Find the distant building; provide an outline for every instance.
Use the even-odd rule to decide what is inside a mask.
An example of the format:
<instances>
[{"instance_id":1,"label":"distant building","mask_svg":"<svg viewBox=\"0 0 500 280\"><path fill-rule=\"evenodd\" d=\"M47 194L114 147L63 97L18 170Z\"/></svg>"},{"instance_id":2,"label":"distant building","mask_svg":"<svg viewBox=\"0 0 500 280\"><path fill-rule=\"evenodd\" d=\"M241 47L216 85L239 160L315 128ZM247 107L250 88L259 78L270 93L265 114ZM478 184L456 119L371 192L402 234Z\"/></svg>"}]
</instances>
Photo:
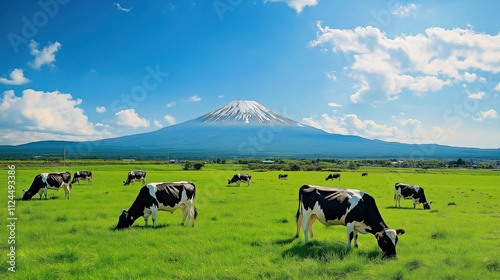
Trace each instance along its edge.
<instances>
[{"instance_id":1,"label":"distant building","mask_svg":"<svg viewBox=\"0 0 500 280\"><path fill-rule=\"evenodd\" d=\"M262 163L267 164L271 164L275 162L271 160L270 160L263 160Z\"/></svg>"}]
</instances>

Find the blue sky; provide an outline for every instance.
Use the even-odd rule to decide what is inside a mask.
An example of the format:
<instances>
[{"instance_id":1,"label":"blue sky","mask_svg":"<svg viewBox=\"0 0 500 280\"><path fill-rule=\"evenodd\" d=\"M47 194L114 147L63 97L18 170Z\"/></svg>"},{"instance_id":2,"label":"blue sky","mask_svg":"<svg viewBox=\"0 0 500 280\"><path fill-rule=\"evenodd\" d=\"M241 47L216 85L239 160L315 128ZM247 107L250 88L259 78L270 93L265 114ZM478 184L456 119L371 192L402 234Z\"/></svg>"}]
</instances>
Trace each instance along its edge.
<instances>
[{"instance_id":1,"label":"blue sky","mask_svg":"<svg viewBox=\"0 0 500 280\"><path fill-rule=\"evenodd\" d=\"M500 22L497 15L500 5L498 1L365 1L289 0L166 0L90 1L53 0L25 1L6 0L0 3L0 140L0 144L18 144L42 140L92 140L146 132L173 125L198 117L236 99L252 99L289 118L330 132L405 143L432 143L465 147L500 148Z\"/></svg>"}]
</instances>

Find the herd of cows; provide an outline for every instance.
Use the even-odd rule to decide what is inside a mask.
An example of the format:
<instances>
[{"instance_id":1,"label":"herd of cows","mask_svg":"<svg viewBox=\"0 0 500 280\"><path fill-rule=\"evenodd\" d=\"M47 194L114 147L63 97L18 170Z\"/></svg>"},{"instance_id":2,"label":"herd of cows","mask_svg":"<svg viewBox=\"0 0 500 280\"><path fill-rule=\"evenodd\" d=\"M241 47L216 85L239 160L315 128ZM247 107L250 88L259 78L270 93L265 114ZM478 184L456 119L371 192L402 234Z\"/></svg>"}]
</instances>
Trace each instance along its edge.
<instances>
[{"instance_id":1,"label":"herd of cows","mask_svg":"<svg viewBox=\"0 0 500 280\"><path fill-rule=\"evenodd\" d=\"M375 200L371 195L360 190L309 185L303 185L299 190L298 197L299 203L296 218L297 229L295 238L299 237L301 226L307 245L310 237L314 235L312 225L317 220L326 226L337 225L345 225L347 232L347 248L351 249L351 243L358 247L357 241L358 233L370 233L374 235L383 253L383 257L395 257L398 237L406 232L402 229L392 229L384 221L377 207ZM125 186L140 180L143 185L131 206L128 210L123 209L120 215L116 229L130 228L138 217L143 217L146 226L148 226L148 218L152 217L153 227L156 227L156 220L158 211L165 211L172 212L180 208L183 214L182 225L187 221L187 225L194 226L198 213L195 206L196 188L194 184L186 181L174 182L153 182L146 184L146 172L142 170L134 170L127 173L127 179L123 182ZM72 181L70 172L52 173L41 173L36 175L28 191L23 190L22 200L29 200L37 193L47 199L47 189L57 190L65 189L65 199L69 199L71 186L81 180L87 180L90 185L92 181L92 172L87 170L75 172ZM423 204L423 209L430 209L431 202L427 201L422 187L403 183L396 183L394 197L396 207L400 207L400 198L412 200L414 208L419 204ZM240 182L246 182L249 188L252 177L250 174L236 174L228 181L228 185L233 183L240 187ZM330 173L325 180L341 179L341 173ZM278 179L288 179L288 174L279 174ZM360 175L367 176L368 172Z\"/></svg>"}]
</instances>

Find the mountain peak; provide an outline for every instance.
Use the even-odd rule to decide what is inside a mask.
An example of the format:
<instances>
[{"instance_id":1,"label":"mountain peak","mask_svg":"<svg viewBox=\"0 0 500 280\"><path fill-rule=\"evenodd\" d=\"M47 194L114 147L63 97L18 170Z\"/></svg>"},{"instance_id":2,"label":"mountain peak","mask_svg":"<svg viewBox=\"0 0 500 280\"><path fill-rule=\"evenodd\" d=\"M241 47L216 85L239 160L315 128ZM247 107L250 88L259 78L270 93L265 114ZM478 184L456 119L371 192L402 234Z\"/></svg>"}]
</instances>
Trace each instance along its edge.
<instances>
[{"instance_id":1,"label":"mountain peak","mask_svg":"<svg viewBox=\"0 0 500 280\"><path fill-rule=\"evenodd\" d=\"M264 124L273 125L271 124L280 125L297 125L298 123L279 114L267 108L256 101L250 100L234 100L220 108L201 116L198 120L204 123L217 124Z\"/></svg>"}]
</instances>

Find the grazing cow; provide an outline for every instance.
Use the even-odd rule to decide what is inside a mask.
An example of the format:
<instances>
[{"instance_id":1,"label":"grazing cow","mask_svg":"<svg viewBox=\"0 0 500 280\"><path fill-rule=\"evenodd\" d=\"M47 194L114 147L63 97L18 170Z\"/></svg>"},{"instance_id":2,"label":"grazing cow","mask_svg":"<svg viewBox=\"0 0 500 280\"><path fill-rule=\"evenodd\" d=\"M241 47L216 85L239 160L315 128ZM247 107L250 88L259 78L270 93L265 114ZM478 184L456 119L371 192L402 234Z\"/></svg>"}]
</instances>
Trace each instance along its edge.
<instances>
[{"instance_id":1,"label":"grazing cow","mask_svg":"<svg viewBox=\"0 0 500 280\"><path fill-rule=\"evenodd\" d=\"M332 180L335 179L339 179L340 182L341 178L341 174L337 173L333 173L329 174L325 180L326 181L330 179Z\"/></svg>"},{"instance_id":2,"label":"grazing cow","mask_svg":"<svg viewBox=\"0 0 500 280\"><path fill-rule=\"evenodd\" d=\"M133 171L130 171L127 176L127 180L123 182L124 184L124 186L129 185L131 182L133 185L135 181L142 181L142 184L146 184L146 171L142 170L137 170Z\"/></svg>"},{"instance_id":3,"label":"grazing cow","mask_svg":"<svg viewBox=\"0 0 500 280\"><path fill-rule=\"evenodd\" d=\"M367 172L363 172L361 175L362 177L367 176L368 176L368 173Z\"/></svg>"},{"instance_id":4,"label":"grazing cow","mask_svg":"<svg viewBox=\"0 0 500 280\"><path fill-rule=\"evenodd\" d=\"M424 209L430 209L431 202L427 202L424 192L423 188L419 186L400 183L395 183L395 192L394 199L396 202L396 207L400 207L400 198L407 199L412 199L415 210L416 205L422 203Z\"/></svg>"},{"instance_id":5,"label":"grazing cow","mask_svg":"<svg viewBox=\"0 0 500 280\"><path fill-rule=\"evenodd\" d=\"M27 191L23 190L23 195L22 200L29 200L37 193L39 194L41 200L43 194L45 195L45 199L47 199L47 189L59 190L61 188L65 190L65 198L69 199L70 195L70 187L71 174L68 172L63 172L59 173L41 173L36 175L30 187Z\"/></svg>"},{"instance_id":6,"label":"grazing cow","mask_svg":"<svg viewBox=\"0 0 500 280\"><path fill-rule=\"evenodd\" d=\"M337 188L331 188L308 185L303 185L299 190L299 205L296 217L297 227L296 238L299 237L300 229L302 225L305 237L305 243L308 244L308 230L312 238L313 236L312 226L316 219L326 226L335 225L344 225L347 230L347 249L351 249L351 242L354 238L354 246L358 247L357 241L358 233L366 234L367 232L372 234L376 237L379 246L384 253L383 257L387 257L396 256L396 247L398 240L398 235L402 235L406 232L401 229L395 230L388 227L385 223L372 196L360 190Z\"/></svg>"},{"instance_id":7,"label":"grazing cow","mask_svg":"<svg viewBox=\"0 0 500 280\"><path fill-rule=\"evenodd\" d=\"M247 185L250 186L251 180L251 175L247 174L237 174L233 175L232 179L228 179L228 185L232 183L236 183L238 187L239 185L240 187L240 182L243 181L247 182Z\"/></svg>"},{"instance_id":8,"label":"grazing cow","mask_svg":"<svg viewBox=\"0 0 500 280\"><path fill-rule=\"evenodd\" d=\"M191 223L194 227L197 215L197 211L195 205L195 184L188 182L161 182L157 183L149 183L141 188L137 197L127 212L124 208L119 217L118 223L116 227L118 229L128 228L134 223L136 219L142 216L144 218L146 228L148 225L148 219L151 214L153 223L153 228L156 228L156 219L158 211L168 211L172 213L179 208L182 210L183 215L182 226L187 218L187 224Z\"/></svg>"},{"instance_id":9,"label":"grazing cow","mask_svg":"<svg viewBox=\"0 0 500 280\"><path fill-rule=\"evenodd\" d=\"M74 173L73 180L72 180L70 185L71 185L77 182L79 185L79 181L82 180L87 180L89 184L92 184L92 172L87 170L83 171L78 171Z\"/></svg>"},{"instance_id":10,"label":"grazing cow","mask_svg":"<svg viewBox=\"0 0 500 280\"><path fill-rule=\"evenodd\" d=\"M279 179L287 180L288 178L288 174L279 174L278 176L278 180Z\"/></svg>"}]
</instances>

